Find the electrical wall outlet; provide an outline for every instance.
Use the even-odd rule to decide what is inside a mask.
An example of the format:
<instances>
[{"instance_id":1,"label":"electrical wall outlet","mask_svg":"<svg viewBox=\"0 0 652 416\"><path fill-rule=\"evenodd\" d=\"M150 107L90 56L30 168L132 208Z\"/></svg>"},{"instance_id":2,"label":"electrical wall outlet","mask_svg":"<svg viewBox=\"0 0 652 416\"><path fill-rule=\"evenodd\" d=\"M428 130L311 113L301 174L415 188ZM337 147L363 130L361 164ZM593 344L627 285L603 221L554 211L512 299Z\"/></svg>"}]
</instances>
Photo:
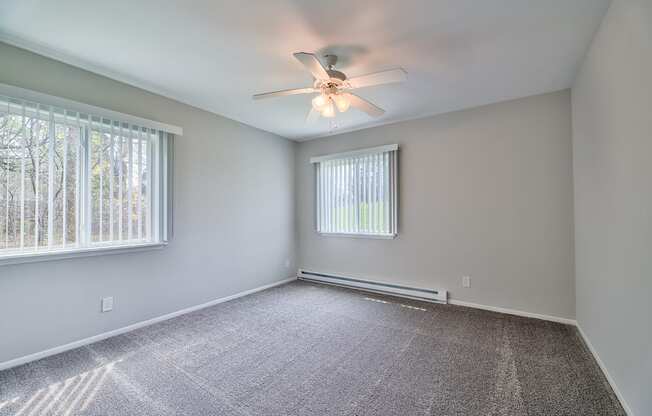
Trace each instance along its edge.
<instances>
[{"instance_id":1,"label":"electrical wall outlet","mask_svg":"<svg viewBox=\"0 0 652 416\"><path fill-rule=\"evenodd\" d=\"M462 286L465 288L470 288L471 284L471 277L469 276L463 276L462 279Z\"/></svg>"},{"instance_id":2,"label":"electrical wall outlet","mask_svg":"<svg viewBox=\"0 0 652 416\"><path fill-rule=\"evenodd\" d=\"M290 259L286 259L285 262L285 268L289 268L290 266Z\"/></svg>"},{"instance_id":3,"label":"electrical wall outlet","mask_svg":"<svg viewBox=\"0 0 652 416\"><path fill-rule=\"evenodd\" d=\"M112 310L114 302L113 297L106 297L101 299L101 311L104 312L108 312Z\"/></svg>"}]
</instances>

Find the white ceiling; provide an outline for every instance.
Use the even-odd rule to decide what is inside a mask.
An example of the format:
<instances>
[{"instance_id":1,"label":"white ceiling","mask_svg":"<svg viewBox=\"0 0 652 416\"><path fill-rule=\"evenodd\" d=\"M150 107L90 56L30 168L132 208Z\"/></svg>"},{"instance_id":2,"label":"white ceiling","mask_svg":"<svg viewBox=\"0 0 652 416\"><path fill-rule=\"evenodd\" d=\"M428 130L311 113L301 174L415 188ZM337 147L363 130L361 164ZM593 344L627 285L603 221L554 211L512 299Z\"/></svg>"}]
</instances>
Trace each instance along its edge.
<instances>
[{"instance_id":1,"label":"white ceiling","mask_svg":"<svg viewBox=\"0 0 652 416\"><path fill-rule=\"evenodd\" d=\"M0 40L67 62L291 139L301 140L568 88L610 0L331 0L327 1L275 0L136 0L3 0L0 4ZM408 73L408 82L360 89L358 94L388 111L378 120L353 109L331 121L323 119L313 125L304 123L312 95L283 97L253 102L251 94L312 85L310 76L291 54L298 51L314 52L337 51L349 61L342 69L349 77L402 66Z\"/></svg>"}]
</instances>

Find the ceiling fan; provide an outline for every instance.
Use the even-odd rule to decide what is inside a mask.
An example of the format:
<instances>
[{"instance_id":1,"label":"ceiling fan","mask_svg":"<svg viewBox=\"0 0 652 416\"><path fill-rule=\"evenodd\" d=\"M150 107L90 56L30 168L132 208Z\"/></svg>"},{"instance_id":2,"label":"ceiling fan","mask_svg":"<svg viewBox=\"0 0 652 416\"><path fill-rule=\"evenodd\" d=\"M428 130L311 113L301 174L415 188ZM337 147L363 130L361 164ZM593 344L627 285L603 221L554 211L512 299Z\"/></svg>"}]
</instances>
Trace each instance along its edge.
<instances>
[{"instance_id":1,"label":"ceiling fan","mask_svg":"<svg viewBox=\"0 0 652 416\"><path fill-rule=\"evenodd\" d=\"M253 100L300 94L319 93L312 100L312 107L306 120L313 121L320 116L327 118L336 117L335 108L340 112L345 112L352 106L373 117L381 117L385 111L372 103L348 91L355 89L391 83L402 82L406 80L406 72L400 68L349 78L342 72L334 69L338 59L336 55L325 55L327 67L326 69L314 54L302 52L298 52L293 54L296 59L303 64L315 79L312 87L284 90L253 95Z\"/></svg>"}]
</instances>

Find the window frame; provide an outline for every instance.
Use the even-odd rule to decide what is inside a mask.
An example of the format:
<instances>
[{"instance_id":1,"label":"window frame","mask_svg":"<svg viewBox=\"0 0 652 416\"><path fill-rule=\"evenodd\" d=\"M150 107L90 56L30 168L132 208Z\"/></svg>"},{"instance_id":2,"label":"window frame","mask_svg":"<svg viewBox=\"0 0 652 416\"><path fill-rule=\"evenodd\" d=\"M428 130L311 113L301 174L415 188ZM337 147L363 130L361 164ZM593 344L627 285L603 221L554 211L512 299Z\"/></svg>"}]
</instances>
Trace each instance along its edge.
<instances>
[{"instance_id":1,"label":"window frame","mask_svg":"<svg viewBox=\"0 0 652 416\"><path fill-rule=\"evenodd\" d=\"M56 131L51 128L59 123L52 116L56 110L62 110L64 120L68 118L68 113L77 113L77 117L86 116L85 124L78 122L80 146L79 148L81 165L76 167L76 175L80 175L77 189L80 208L75 219L78 225L78 238L75 242L75 247L42 248L35 250L31 247L21 251L12 249L6 253L0 252L0 266L21 263L26 263L82 257L160 249L166 246L171 230L171 201L172 145L174 136L184 134L180 127L125 114L5 84L0 84L0 95L14 103L18 102L35 104L38 109L49 107L50 117L48 128ZM91 236L92 221L90 216L92 195L89 186L92 175L88 166L92 157L89 144L92 130L103 134L107 127L102 120L109 120L109 129L116 123L134 128L146 137L148 157L147 195L149 210L149 224L145 227L150 230L149 240L116 240L108 242L93 242ZM100 124L94 128L97 119ZM7 106L12 104L7 100Z\"/></svg>"},{"instance_id":2,"label":"window frame","mask_svg":"<svg viewBox=\"0 0 652 416\"><path fill-rule=\"evenodd\" d=\"M398 235L399 230L398 219L398 152L399 148L398 144L385 145L326 155L311 157L309 162L314 165L314 223L315 231L318 235L326 237L337 237L371 239L395 239ZM389 152L389 171L388 176L389 184L388 188L389 192L388 200L389 204L389 233L347 232L338 232L324 231L320 229L320 212L321 208L320 201L320 195L325 195L321 192L320 177L321 162L346 159L357 156L361 157L376 154L383 154Z\"/></svg>"}]
</instances>

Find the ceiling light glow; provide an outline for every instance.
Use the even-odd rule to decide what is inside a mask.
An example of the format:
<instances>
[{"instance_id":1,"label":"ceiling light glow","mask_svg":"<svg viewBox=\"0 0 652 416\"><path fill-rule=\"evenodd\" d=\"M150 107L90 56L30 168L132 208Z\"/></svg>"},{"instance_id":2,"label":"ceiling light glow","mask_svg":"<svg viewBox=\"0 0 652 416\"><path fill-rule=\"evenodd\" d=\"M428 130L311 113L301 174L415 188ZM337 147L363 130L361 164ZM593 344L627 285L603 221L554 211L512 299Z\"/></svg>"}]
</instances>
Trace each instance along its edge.
<instances>
[{"instance_id":1,"label":"ceiling light glow","mask_svg":"<svg viewBox=\"0 0 652 416\"><path fill-rule=\"evenodd\" d=\"M334 102L337 107L338 111L342 113L346 112L350 107L350 102L346 96L338 94L336 94L333 98Z\"/></svg>"},{"instance_id":2,"label":"ceiling light glow","mask_svg":"<svg viewBox=\"0 0 652 416\"><path fill-rule=\"evenodd\" d=\"M312 105L315 110L321 112L326 104L327 104L328 98L323 94L321 94L312 99Z\"/></svg>"},{"instance_id":3,"label":"ceiling light glow","mask_svg":"<svg viewBox=\"0 0 652 416\"><path fill-rule=\"evenodd\" d=\"M333 100L329 97L327 102L323 108L321 109L321 113L322 117L329 118L331 118L335 116L335 110L333 102Z\"/></svg>"}]
</instances>

